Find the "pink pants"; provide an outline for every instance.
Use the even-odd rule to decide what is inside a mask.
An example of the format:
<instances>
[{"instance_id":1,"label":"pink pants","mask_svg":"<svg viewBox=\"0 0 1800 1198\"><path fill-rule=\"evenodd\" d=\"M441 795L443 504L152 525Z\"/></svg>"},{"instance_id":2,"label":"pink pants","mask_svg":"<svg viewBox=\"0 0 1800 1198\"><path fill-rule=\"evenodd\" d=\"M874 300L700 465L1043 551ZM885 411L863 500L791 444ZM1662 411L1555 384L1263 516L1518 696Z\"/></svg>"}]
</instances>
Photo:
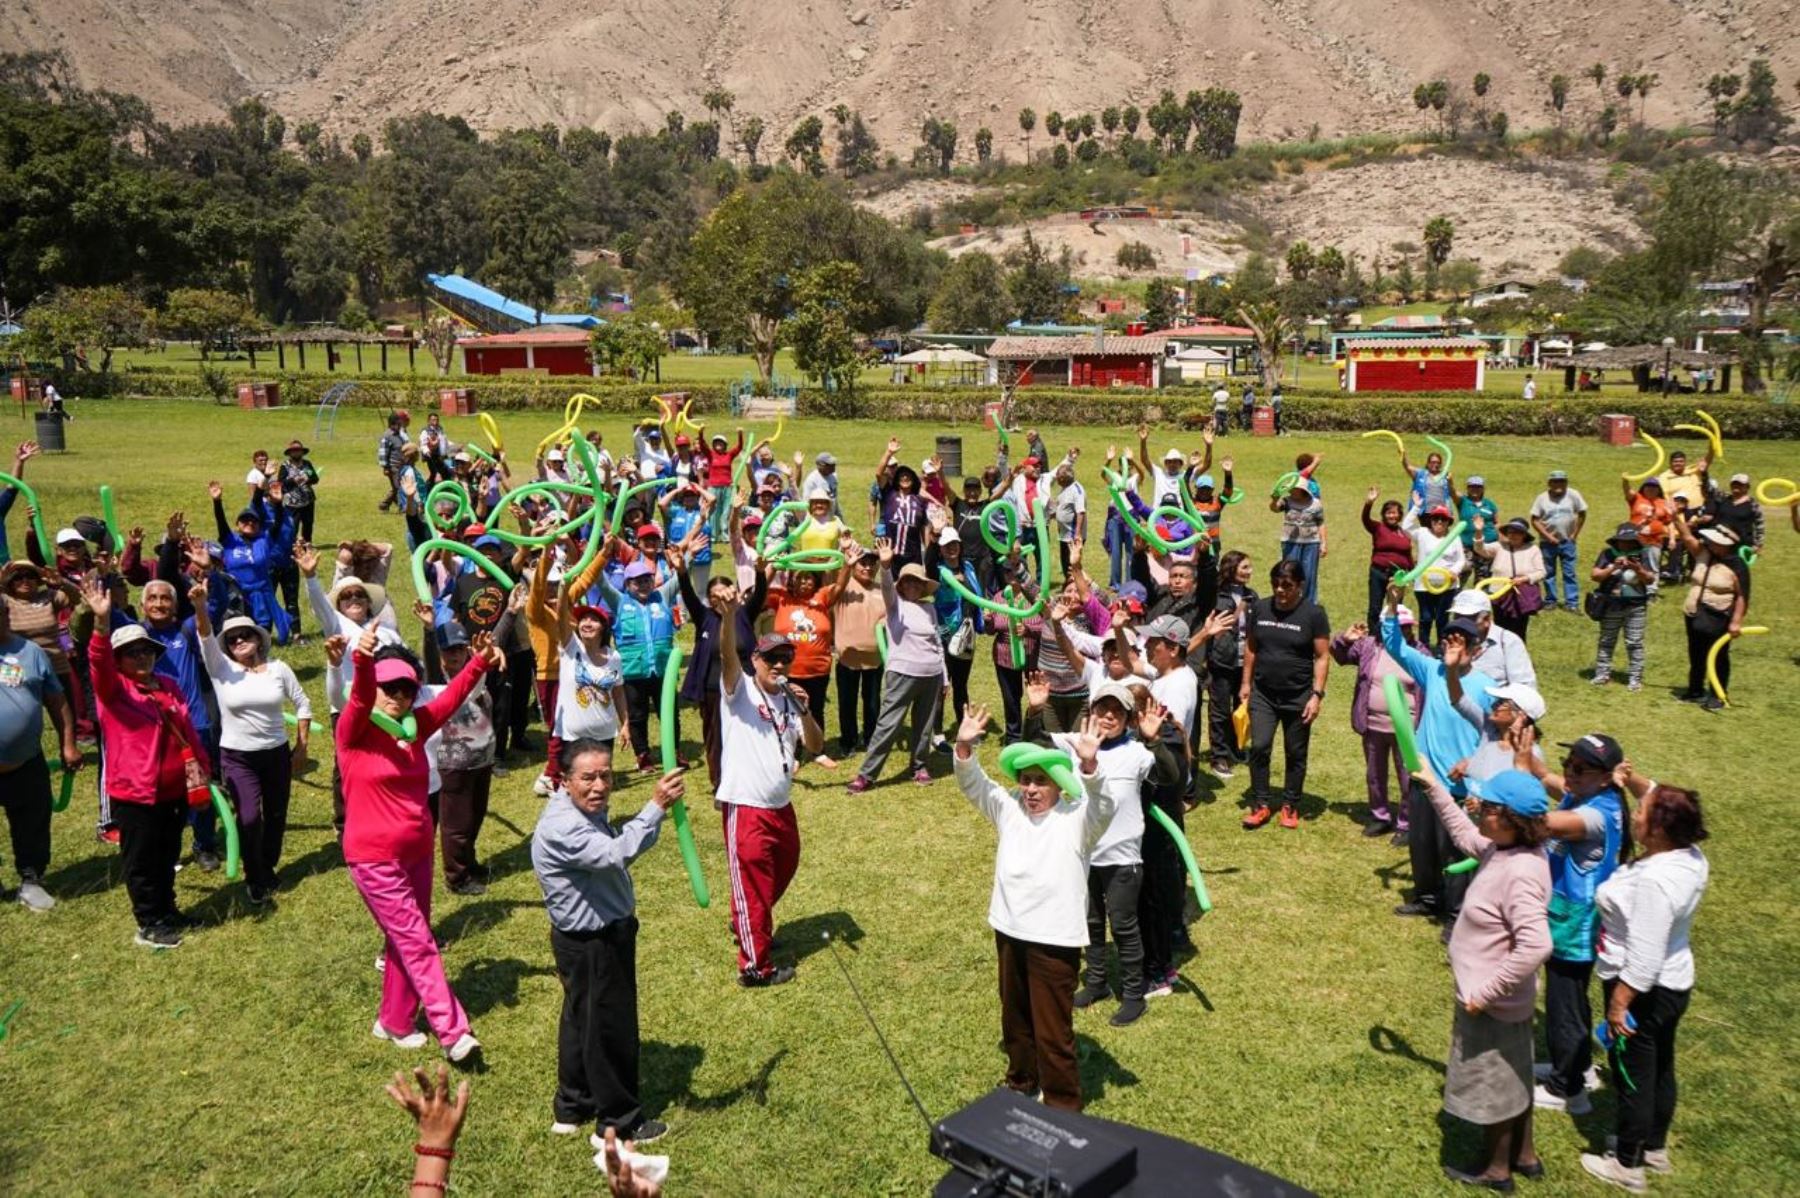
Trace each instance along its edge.
<instances>
[{"instance_id":1,"label":"pink pants","mask_svg":"<svg viewBox=\"0 0 1800 1198\"><path fill-rule=\"evenodd\" d=\"M385 964L378 1020L383 1028L399 1037L414 1032L419 1007L423 1005L429 1026L446 1049L471 1030L468 1016L452 992L429 924L433 872L433 857L428 855L412 862L395 861L348 864L350 876L385 937Z\"/></svg>"}]
</instances>

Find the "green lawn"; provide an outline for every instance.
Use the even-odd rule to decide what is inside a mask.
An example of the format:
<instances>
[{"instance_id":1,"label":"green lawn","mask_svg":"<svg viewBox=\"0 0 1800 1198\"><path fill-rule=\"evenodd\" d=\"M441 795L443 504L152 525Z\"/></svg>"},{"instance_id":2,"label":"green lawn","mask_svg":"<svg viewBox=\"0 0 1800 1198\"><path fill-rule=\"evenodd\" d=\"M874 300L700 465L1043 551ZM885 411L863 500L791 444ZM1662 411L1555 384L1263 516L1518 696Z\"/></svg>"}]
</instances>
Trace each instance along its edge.
<instances>
[{"instance_id":1,"label":"green lawn","mask_svg":"<svg viewBox=\"0 0 1800 1198\"><path fill-rule=\"evenodd\" d=\"M431 1058L372 1041L378 938L329 838L327 771L316 765L297 787L279 907L255 913L219 874L181 873L178 899L208 922L179 951L156 956L135 947L116 854L93 841L91 774L55 828L51 915L0 907L0 1009L25 999L0 1050L0 1092L7 1096L0 1193L396 1194L412 1165L410 1124L380 1093L391 1069ZM946 779L924 788L894 780L861 798L809 767L795 797L806 846L797 880L778 910L787 953L802 959L796 984L760 993L734 986L720 832L700 795L695 823L716 906L694 907L673 844L660 845L635 867L643 926L639 958L648 1109L670 1122L675 1195L921 1194L940 1172L918 1120L818 936L831 929L848 941L847 962L929 1110L939 1116L981 1095L1001 1078L992 937L985 924L994 837ZM1089 1110L1191 1139L1332 1195L1448 1194L1439 1159L1468 1159L1474 1137L1438 1115L1452 988L1435 929L1388 914L1409 881L1405 853L1359 835L1364 796L1360 749L1348 726L1349 678L1336 675L1320 722L1301 829L1242 833L1237 824L1247 776L1211 791L1188 825L1218 908L1198 926L1183 989L1130 1029L1109 1027L1110 1006L1077 1016ZM1557 739L1596 729L1617 734L1641 769L1706 792L1714 879L1695 934L1699 986L1683 1032L1675 1178L1655 1181L1656 1193L1733 1196L1800 1192L1796 886L1790 857L1800 849L1786 738L1796 725L1795 538L1773 518L1751 617L1774 632L1739 644L1733 710L1708 717L1670 697L1686 670L1678 598L1653 610L1646 691L1589 688L1594 626L1576 615L1543 616L1530 637ZM540 805L523 762L499 783L481 846L498 879L485 898L437 897L437 926L453 981L487 1049L454 1176L462 1194L603 1193L584 1147L548 1136L559 994L526 844ZM97 484L112 483L123 521L156 529L176 507L203 519L207 479L240 480L252 450L312 435L310 411L245 412L196 404L83 402L68 432L73 452L29 464L54 527L97 508ZM1278 524L1259 497L1301 448L1322 449L1332 540L1323 595L1336 627L1361 617L1367 557L1354 511L1370 482L1395 495L1405 484L1386 445L1349 436L1250 441L1223 442L1253 500L1228 512L1226 541L1254 552L1259 579L1274 556ZM1646 455L1587 440L1459 439L1460 472L1480 470L1506 513L1523 509L1549 467L1565 466L1596 508L1585 554L1620 513L1616 476ZM313 456L324 472L320 537L402 537L399 519L376 513L375 418L354 415ZM1613 1101L1602 1093L1593 1118L1537 1121L1550 1181L1523 1193L1597 1195L1575 1159L1607 1132ZM894 428L877 423L790 423L780 450L831 448L855 493ZM1794 445L1729 444L1731 467L1792 475ZM1043 429L1052 452L1081 443L1088 479L1116 429ZM528 447L555 424L551 413L501 417L508 444ZM314 643L287 654L322 704L321 654ZM943 427L900 426L906 458L924 457ZM635 812L649 787L630 779L615 809ZM966 461L988 452L986 436L964 428ZM984 650L976 694L996 699ZM394 599L411 602L405 566L394 570ZM601 424L611 445L624 442L626 419ZM1152 451L1193 438L1158 430ZM698 719L686 712L683 731L697 753Z\"/></svg>"}]
</instances>

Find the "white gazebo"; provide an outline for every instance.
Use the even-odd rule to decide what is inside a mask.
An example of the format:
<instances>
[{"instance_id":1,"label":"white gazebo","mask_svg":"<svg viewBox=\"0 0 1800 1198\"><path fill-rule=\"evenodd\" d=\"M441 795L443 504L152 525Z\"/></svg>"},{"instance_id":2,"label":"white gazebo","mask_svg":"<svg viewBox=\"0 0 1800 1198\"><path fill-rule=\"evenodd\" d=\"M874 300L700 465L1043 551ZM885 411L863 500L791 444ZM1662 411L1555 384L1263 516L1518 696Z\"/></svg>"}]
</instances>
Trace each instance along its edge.
<instances>
[{"instance_id":1,"label":"white gazebo","mask_svg":"<svg viewBox=\"0 0 1800 1198\"><path fill-rule=\"evenodd\" d=\"M912 382L932 382L942 385L979 383L985 371L986 357L956 346L927 346L893 358L894 382L902 384Z\"/></svg>"}]
</instances>

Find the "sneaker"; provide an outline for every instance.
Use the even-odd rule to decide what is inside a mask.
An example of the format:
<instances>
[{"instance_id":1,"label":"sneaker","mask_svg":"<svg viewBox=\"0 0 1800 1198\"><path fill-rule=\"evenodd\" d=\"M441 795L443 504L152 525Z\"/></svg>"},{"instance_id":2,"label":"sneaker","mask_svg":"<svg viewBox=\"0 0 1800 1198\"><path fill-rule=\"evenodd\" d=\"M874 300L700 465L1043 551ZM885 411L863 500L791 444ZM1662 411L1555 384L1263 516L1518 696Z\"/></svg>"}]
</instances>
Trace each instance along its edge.
<instances>
[{"instance_id":1,"label":"sneaker","mask_svg":"<svg viewBox=\"0 0 1800 1198\"><path fill-rule=\"evenodd\" d=\"M859 774L850 781L846 788L849 794L860 794L865 792L873 785L866 777Z\"/></svg>"},{"instance_id":2,"label":"sneaker","mask_svg":"<svg viewBox=\"0 0 1800 1198\"><path fill-rule=\"evenodd\" d=\"M193 854L194 864L204 872L217 872L221 867L221 858L216 851L208 849L196 849Z\"/></svg>"},{"instance_id":3,"label":"sneaker","mask_svg":"<svg viewBox=\"0 0 1800 1198\"><path fill-rule=\"evenodd\" d=\"M1362 836L1366 838L1374 838L1390 834L1394 829L1394 825L1390 820L1380 819L1372 819L1363 827Z\"/></svg>"},{"instance_id":4,"label":"sneaker","mask_svg":"<svg viewBox=\"0 0 1800 1198\"><path fill-rule=\"evenodd\" d=\"M1644 1167L1629 1168L1621 1164L1615 1156L1609 1153L1603 1156L1584 1152L1580 1158L1581 1165L1591 1176L1631 1192L1644 1193L1648 1189Z\"/></svg>"},{"instance_id":5,"label":"sneaker","mask_svg":"<svg viewBox=\"0 0 1800 1198\"><path fill-rule=\"evenodd\" d=\"M1229 764L1216 762L1211 767L1212 775L1222 781L1230 781L1234 776L1234 772Z\"/></svg>"},{"instance_id":6,"label":"sneaker","mask_svg":"<svg viewBox=\"0 0 1800 1198\"><path fill-rule=\"evenodd\" d=\"M1644 1167L1648 1172L1666 1175L1673 1174L1672 1163L1666 1148L1659 1150L1646 1149L1644 1153ZM1607 1155L1616 1155L1617 1135L1608 1135L1604 1138Z\"/></svg>"},{"instance_id":7,"label":"sneaker","mask_svg":"<svg viewBox=\"0 0 1800 1198\"><path fill-rule=\"evenodd\" d=\"M1675 693L1674 697L1679 701L1683 702L1694 703L1700 702L1705 696L1704 691L1692 690L1682 690Z\"/></svg>"},{"instance_id":8,"label":"sneaker","mask_svg":"<svg viewBox=\"0 0 1800 1198\"><path fill-rule=\"evenodd\" d=\"M1405 917L1428 917L1436 914L1435 905L1416 900L1412 900L1394 907L1394 915Z\"/></svg>"},{"instance_id":9,"label":"sneaker","mask_svg":"<svg viewBox=\"0 0 1800 1198\"><path fill-rule=\"evenodd\" d=\"M1148 988L1145 995L1145 999L1173 996L1173 987L1166 981L1154 985Z\"/></svg>"},{"instance_id":10,"label":"sneaker","mask_svg":"<svg viewBox=\"0 0 1800 1198\"><path fill-rule=\"evenodd\" d=\"M564 1136L578 1134L584 1125L560 1121L554 1121L550 1126L550 1134Z\"/></svg>"},{"instance_id":11,"label":"sneaker","mask_svg":"<svg viewBox=\"0 0 1800 1198\"><path fill-rule=\"evenodd\" d=\"M446 1055L452 1063L462 1063L481 1050L481 1045L477 1038L471 1033L465 1031L446 1051Z\"/></svg>"},{"instance_id":12,"label":"sneaker","mask_svg":"<svg viewBox=\"0 0 1800 1198\"><path fill-rule=\"evenodd\" d=\"M1604 686L1609 684L1610 680L1610 675L1597 674L1590 680L1590 684L1594 686Z\"/></svg>"},{"instance_id":13,"label":"sneaker","mask_svg":"<svg viewBox=\"0 0 1800 1198\"><path fill-rule=\"evenodd\" d=\"M478 896L487 894L487 887L480 882L471 878L462 882L448 887L451 893L460 896Z\"/></svg>"},{"instance_id":14,"label":"sneaker","mask_svg":"<svg viewBox=\"0 0 1800 1198\"><path fill-rule=\"evenodd\" d=\"M547 798L553 794L555 789L555 783L548 774L540 774L533 784L533 793L538 796Z\"/></svg>"},{"instance_id":15,"label":"sneaker","mask_svg":"<svg viewBox=\"0 0 1800 1198\"><path fill-rule=\"evenodd\" d=\"M1283 803L1280 814L1279 822L1282 827L1288 829L1296 829L1299 825L1299 819L1296 808L1291 804Z\"/></svg>"},{"instance_id":16,"label":"sneaker","mask_svg":"<svg viewBox=\"0 0 1800 1198\"><path fill-rule=\"evenodd\" d=\"M248 886L246 895L247 900L251 905L260 907L268 905L271 900L271 894L268 889L257 886Z\"/></svg>"},{"instance_id":17,"label":"sneaker","mask_svg":"<svg viewBox=\"0 0 1800 1198\"><path fill-rule=\"evenodd\" d=\"M23 875L16 897L19 904L36 913L47 912L55 907L56 901L49 894L35 875Z\"/></svg>"},{"instance_id":18,"label":"sneaker","mask_svg":"<svg viewBox=\"0 0 1800 1198\"><path fill-rule=\"evenodd\" d=\"M664 1137L669 1130L667 1124L659 1120L644 1119L631 1132L620 1138L633 1142L637 1147L653 1143Z\"/></svg>"},{"instance_id":19,"label":"sneaker","mask_svg":"<svg viewBox=\"0 0 1800 1198\"><path fill-rule=\"evenodd\" d=\"M931 784L934 780L928 769L920 768L912 774L912 780L915 784L922 785L926 785Z\"/></svg>"},{"instance_id":20,"label":"sneaker","mask_svg":"<svg viewBox=\"0 0 1800 1198\"><path fill-rule=\"evenodd\" d=\"M761 988L781 985L793 981L797 973L794 967L783 965L762 974L740 973L738 980L741 987L748 988Z\"/></svg>"},{"instance_id":21,"label":"sneaker","mask_svg":"<svg viewBox=\"0 0 1800 1198\"><path fill-rule=\"evenodd\" d=\"M1643 685L1641 679L1637 678L1631 678L1628 682L1628 690L1632 692L1638 692L1643 689Z\"/></svg>"},{"instance_id":22,"label":"sneaker","mask_svg":"<svg viewBox=\"0 0 1800 1198\"><path fill-rule=\"evenodd\" d=\"M1502 1179L1488 1178L1479 1174L1461 1170L1446 1164L1442 1170L1445 1177L1452 1181L1475 1187L1487 1189L1499 1193L1513 1193L1516 1185L1510 1177Z\"/></svg>"},{"instance_id":23,"label":"sneaker","mask_svg":"<svg viewBox=\"0 0 1800 1198\"><path fill-rule=\"evenodd\" d=\"M1720 711L1725 707L1725 703L1715 695L1708 695L1700 701L1701 710L1712 712Z\"/></svg>"},{"instance_id":24,"label":"sneaker","mask_svg":"<svg viewBox=\"0 0 1800 1198\"><path fill-rule=\"evenodd\" d=\"M161 925L148 928L140 928L134 938L134 943L139 946L157 950L173 949L181 945L182 937L175 929Z\"/></svg>"},{"instance_id":25,"label":"sneaker","mask_svg":"<svg viewBox=\"0 0 1800 1198\"><path fill-rule=\"evenodd\" d=\"M948 752L950 744L946 737L940 734L933 737L931 745L931 751L938 753Z\"/></svg>"},{"instance_id":26,"label":"sneaker","mask_svg":"<svg viewBox=\"0 0 1800 1198\"><path fill-rule=\"evenodd\" d=\"M821 752L813 758L813 764L828 770L835 769L840 765L839 761Z\"/></svg>"},{"instance_id":27,"label":"sneaker","mask_svg":"<svg viewBox=\"0 0 1800 1198\"><path fill-rule=\"evenodd\" d=\"M415 1031L404 1035L393 1033L387 1029L377 1020L372 1027L372 1038L390 1043L396 1047L407 1050L417 1050L425 1047L428 1039L423 1032Z\"/></svg>"},{"instance_id":28,"label":"sneaker","mask_svg":"<svg viewBox=\"0 0 1800 1198\"><path fill-rule=\"evenodd\" d=\"M639 754L636 759L637 769L644 773L654 773L660 771L660 766L657 760L649 754Z\"/></svg>"},{"instance_id":29,"label":"sneaker","mask_svg":"<svg viewBox=\"0 0 1800 1198\"><path fill-rule=\"evenodd\" d=\"M1550 1091L1546 1084L1540 1082L1534 1086L1533 1105L1540 1109L1559 1111L1565 1111L1572 1116L1584 1116L1592 1113L1592 1103L1585 1092L1565 1098Z\"/></svg>"},{"instance_id":30,"label":"sneaker","mask_svg":"<svg viewBox=\"0 0 1800 1198\"><path fill-rule=\"evenodd\" d=\"M1407 847L1410 842L1410 832L1408 828L1401 827L1396 829L1393 835L1390 839L1390 845L1397 847Z\"/></svg>"},{"instance_id":31,"label":"sneaker","mask_svg":"<svg viewBox=\"0 0 1800 1198\"><path fill-rule=\"evenodd\" d=\"M1271 817L1271 809L1266 804L1253 807L1243 818L1241 822L1242 826L1245 830L1251 830L1259 828L1267 823Z\"/></svg>"},{"instance_id":32,"label":"sneaker","mask_svg":"<svg viewBox=\"0 0 1800 1198\"><path fill-rule=\"evenodd\" d=\"M1118 1009L1109 1021L1111 1026L1120 1027L1129 1025L1139 1019L1147 1009L1145 1000L1141 998L1128 998L1123 1001Z\"/></svg>"},{"instance_id":33,"label":"sneaker","mask_svg":"<svg viewBox=\"0 0 1800 1198\"><path fill-rule=\"evenodd\" d=\"M1600 1074L1598 1065L1590 1065L1584 1075L1584 1090L1591 1091L1599 1089L1601 1084ZM1554 1067L1550 1062L1535 1062L1533 1068L1534 1079L1538 1082L1546 1082L1553 1075Z\"/></svg>"},{"instance_id":34,"label":"sneaker","mask_svg":"<svg viewBox=\"0 0 1800 1198\"><path fill-rule=\"evenodd\" d=\"M508 775L510 771L507 767L495 761L491 767L492 775L496 777L503 777Z\"/></svg>"},{"instance_id":35,"label":"sneaker","mask_svg":"<svg viewBox=\"0 0 1800 1198\"><path fill-rule=\"evenodd\" d=\"M97 830L97 841L114 846L120 845L120 833L116 827L108 827Z\"/></svg>"},{"instance_id":36,"label":"sneaker","mask_svg":"<svg viewBox=\"0 0 1800 1198\"><path fill-rule=\"evenodd\" d=\"M1073 1005L1074 1009L1085 1009L1099 1002L1111 998L1111 991L1105 985L1095 986L1090 984L1082 987L1074 996Z\"/></svg>"}]
</instances>

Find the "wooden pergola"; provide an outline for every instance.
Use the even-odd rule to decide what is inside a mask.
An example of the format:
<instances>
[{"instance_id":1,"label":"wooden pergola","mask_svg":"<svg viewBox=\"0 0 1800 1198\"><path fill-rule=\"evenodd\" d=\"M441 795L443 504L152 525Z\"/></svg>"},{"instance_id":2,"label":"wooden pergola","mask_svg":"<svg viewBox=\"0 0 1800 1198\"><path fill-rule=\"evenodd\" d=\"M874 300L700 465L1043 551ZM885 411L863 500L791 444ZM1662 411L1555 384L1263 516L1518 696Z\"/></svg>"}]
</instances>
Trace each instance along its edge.
<instances>
[{"instance_id":1,"label":"wooden pergola","mask_svg":"<svg viewBox=\"0 0 1800 1198\"><path fill-rule=\"evenodd\" d=\"M365 345L379 346L381 371L388 370L388 347L406 347L409 371L415 368L418 339L412 336L359 331L327 326L243 338L239 344L248 351L252 371L256 370L256 355L259 348L266 352L272 348L277 356L279 369L286 370L285 350L291 346L297 349L299 370L306 371L306 346L325 346L328 371L335 371L338 344L353 346L358 372L364 369L362 352Z\"/></svg>"},{"instance_id":2,"label":"wooden pergola","mask_svg":"<svg viewBox=\"0 0 1800 1198\"><path fill-rule=\"evenodd\" d=\"M1546 358L1541 362L1544 367L1564 369L1564 391L1576 391L1578 370L1630 371L1640 393L1659 390L1652 374L1666 365L1671 372L1677 368L1720 370L1720 392L1730 392L1732 367L1739 361L1736 355L1666 347L1658 344L1617 347Z\"/></svg>"}]
</instances>

